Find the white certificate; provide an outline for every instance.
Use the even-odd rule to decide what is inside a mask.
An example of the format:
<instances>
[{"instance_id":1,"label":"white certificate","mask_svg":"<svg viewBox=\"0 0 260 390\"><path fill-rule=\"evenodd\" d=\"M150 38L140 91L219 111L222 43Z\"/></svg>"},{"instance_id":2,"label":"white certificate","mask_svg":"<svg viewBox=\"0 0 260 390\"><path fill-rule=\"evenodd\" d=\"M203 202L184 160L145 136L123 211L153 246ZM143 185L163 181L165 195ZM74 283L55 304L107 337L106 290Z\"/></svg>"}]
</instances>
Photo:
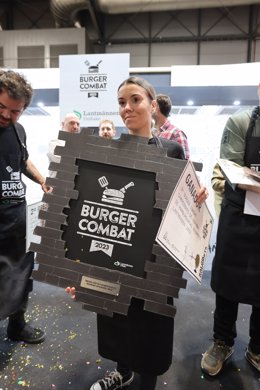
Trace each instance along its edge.
<instances>
[{"instance_id":1,"label":"white certificate","mask_svg":"<svg viewBox=\"0 0 260 390\"><path fill-rule=\"evenodd\" d=\"M38 243L40 243L40 236L35 235L34 232L35 227L39 225L39 226L43 226L43 221L38 218L38 216L40 209L46 207L44 203L40 201L33 204L27 205L26 216L26 251L28 251L30 246L31 242Z\"/></svg>"},{"instance_id":2,"label":"white certificate","mask_svg":"<svg viewBox=\"0 0 260 390\"><path fill-rule=\"evenodd\" d=\"M202 278L206 258L211 234L213 225L213 219L205 201L201 206L197 201L197 193L200 187L199 181L192 163L189 160L173 192L164 215L155 240L200 283Z\"/></svg>"}]
</instances>

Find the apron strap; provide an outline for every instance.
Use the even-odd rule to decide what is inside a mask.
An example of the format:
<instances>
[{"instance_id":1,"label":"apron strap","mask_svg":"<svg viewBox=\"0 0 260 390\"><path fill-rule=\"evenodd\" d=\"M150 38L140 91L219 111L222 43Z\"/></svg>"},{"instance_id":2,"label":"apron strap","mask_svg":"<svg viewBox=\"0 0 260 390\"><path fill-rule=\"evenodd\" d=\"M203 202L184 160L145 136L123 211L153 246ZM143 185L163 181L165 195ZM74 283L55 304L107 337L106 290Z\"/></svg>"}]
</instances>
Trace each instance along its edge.
<instances>
[{"instance_id":1,"label":"apron strap","mask_svg":"<svg viewBox=\"0 0 260 390\"><path fill-rule=\"evenodd\" d=\"M258 106L256 106L253 110L251 116L248 128L246 134L246 140L252 136L253 130L255 126L256 119L259 117L260 113L260 107Z\"/></svg>"},{"instance_id":2,"label":"apron strap","mask_svg":"<svg viewBox=\"0 0 260 390\"><path fill-rule=\"evenodd\" d=\"M255 127L255 123L257 119L260 115L260 106L256 106L252 111L252 113L250 119L248 128L246 133L245 140L245 148L244 161L246 166L247 166L247 162L248 152L247 148L248 144L248 141L252 136L253 131Z\"/></svg>"},{"instance_id":3,"label":"apron strap","mask_svg":"<svg viewBox=\"0 0 260 390\"><path fill-rule=\"evenodd\" d=\"M26 161L28 158L28 154L26 146L24 142L24 140L22 140L22 138L18 128L18 125L16 124L13 126L17 137L21 147L23 160Z\"/></svg>"},{"instance_id":4,"label":"apron strap","mask_svg":"<svg viewBox=\"0 0 260 390\"><path fill-rule=\"evenodd\" d=\"M157 147L163 148L163 145L161 140L160 137L153 135L153 138Z\"/></svg>"}]
</instances>

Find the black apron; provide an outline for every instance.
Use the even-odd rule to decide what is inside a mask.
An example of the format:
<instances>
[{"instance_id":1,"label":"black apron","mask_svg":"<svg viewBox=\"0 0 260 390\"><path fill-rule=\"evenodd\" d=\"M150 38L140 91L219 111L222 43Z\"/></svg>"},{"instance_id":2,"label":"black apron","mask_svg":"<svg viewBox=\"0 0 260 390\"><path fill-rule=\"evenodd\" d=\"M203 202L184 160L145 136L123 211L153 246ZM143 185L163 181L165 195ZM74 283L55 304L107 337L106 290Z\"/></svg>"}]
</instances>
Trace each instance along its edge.
<instances>
[{"instance_id":1,"label":"black apron","mask_svg":"<svg viewBox=\"0 0 260 390\"><path fill-rule=\"evenodd\" d=\"M220 215L217 236L217 242L216 253L213 261L212 268L211 286L214 292L232 301L259 306L260 306L260 217L249 215L243 213L245 198L245 191L239 189L234 191L227 182L225 188L225 194ZM249 126L245 141L245 166L249 167L256 170L260 168L260 137L252 137L254 126ZM257 113L253 112L253 115Z\"/></svg>"},{"instance_id":2,"label":"black apron","mask_svg":"<svg viewBox=\"0 0 260 390\"><path fill-rule=\"evenodd\" d=\"M24 164L24 152L25 148L16 132L12 133L12 129L8 129L10 135L2 142L7 142L6 149L9 152L2 150L0 158L1 191L0 202L0 320L16 312L27 299L28 293L32 288L32 281L29 279L32 271L34 260L34 256L32 252L26 253L26 214L25 187L21 180L21 174Z\"/></svg>"},{"instance_id":3,"label":"black apron","mask_svg":"<svg viewBox=\"0 0 260 390\"><path fill-rule=\"evenodd\" d=\"M173 346L174 324L174 319L147 311L143 309L144 301L133 297L127 315L114 314L112 318L98 314L97 316L98 338L98 351L101 356L124 365L139 373L144 373L154 375L161 375L168 370L172 362ZM158 147L164 147L161 138L154 137L149 140L148 144L154 144ZM175 142L169 141L170 147L175 145Z\"/></svg>"},{"instance_id":4,"label":"black apron","mask_svg":"<svg viewBox=\"0 0 260 390\"><path fill-rule=\"evenodd\" d=\"M164 316L143 310L143 301L133 297L127 316L118 314L114 314L112 318L98 314L97 316L98 338L98 348L99 354L103 357L125 365L136 372L154 375L161 375L168 370L172 362L173 346L174 322L173 318Z\"/></svg>"}]
</instances>

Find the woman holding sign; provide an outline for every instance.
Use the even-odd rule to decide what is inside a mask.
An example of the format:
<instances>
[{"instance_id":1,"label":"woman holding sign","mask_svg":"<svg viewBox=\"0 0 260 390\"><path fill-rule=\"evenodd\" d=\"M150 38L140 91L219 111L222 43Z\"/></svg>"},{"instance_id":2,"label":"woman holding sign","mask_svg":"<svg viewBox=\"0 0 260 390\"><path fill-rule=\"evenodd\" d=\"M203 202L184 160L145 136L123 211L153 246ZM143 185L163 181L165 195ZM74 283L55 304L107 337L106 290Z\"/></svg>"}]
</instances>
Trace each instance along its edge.
<instances>
[{"instance_id":1,"label":"woman holding sign","mask_svg":"<svg viewBox=\"0 0 260 390\"><path fill-rule=\"evenodd\" d=\"M99 380L92 385L90 390L116 390L129 385L133 380L135 371L140 374L140 390L154 390L156 385L157 377L168 370L172 361L172 355L174 322L173 318L146 311L143 308L144 300L132 298L127 316L115 313L112 318L98 314L97 318L98 334L98 347L100 356L117 362L117 368L104 378ZM184 153L181 145L176 142L154 137L151 130L152 117L156 107L156 96L154 88L145 80L137 77L130 77L121 84L118 89L118 95L119 111L123 121L131 135L147 138L147 144L154 144L158 147L167 147L167 153L169 157L184 159ZM203 186L198 194L198 201L203 202L207 196L207 189ZM68 291L73 295L75 288Z\"/></svg>"}]
</instances>

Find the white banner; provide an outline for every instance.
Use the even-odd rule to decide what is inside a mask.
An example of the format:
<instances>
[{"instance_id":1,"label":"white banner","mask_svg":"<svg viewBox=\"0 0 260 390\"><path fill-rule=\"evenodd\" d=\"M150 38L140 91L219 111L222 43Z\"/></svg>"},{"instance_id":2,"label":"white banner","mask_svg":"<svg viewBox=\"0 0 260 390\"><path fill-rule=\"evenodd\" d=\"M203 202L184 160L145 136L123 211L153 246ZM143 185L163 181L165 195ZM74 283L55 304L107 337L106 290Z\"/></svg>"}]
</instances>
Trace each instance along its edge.
<instances>
[{"instance_id":1,"label":"white banner","mask_svg":"<svg viewBox=\"0 0 260 390\"><path fill-rule=\"evenodd\" d=\"M67 113L75 111L79 116L81 127L97 127L101 119L109 119L113 121L116 126L123 126L123 123L119 115L117 97L117 91L118 87L122 81L129 77L129 54L91 54L87 55L64 55L59 57L60 67L60 94L59 99L61 120Z\"/></svg>"},{"instance_id":2,"label":"white banner","mask_svg":"<svg viewBox=\"0 0 260 390\"><path fill-rule=\"evenodd\" d=\"M248 85L257 86L259 82L259 75L260 63L243 63L241 64L206 65L175 65L171 67L171 86L190 86L188 87L197 86L229 86ZM244 75L241 77L237 75Z\"/></svg>"}]
</instances>

